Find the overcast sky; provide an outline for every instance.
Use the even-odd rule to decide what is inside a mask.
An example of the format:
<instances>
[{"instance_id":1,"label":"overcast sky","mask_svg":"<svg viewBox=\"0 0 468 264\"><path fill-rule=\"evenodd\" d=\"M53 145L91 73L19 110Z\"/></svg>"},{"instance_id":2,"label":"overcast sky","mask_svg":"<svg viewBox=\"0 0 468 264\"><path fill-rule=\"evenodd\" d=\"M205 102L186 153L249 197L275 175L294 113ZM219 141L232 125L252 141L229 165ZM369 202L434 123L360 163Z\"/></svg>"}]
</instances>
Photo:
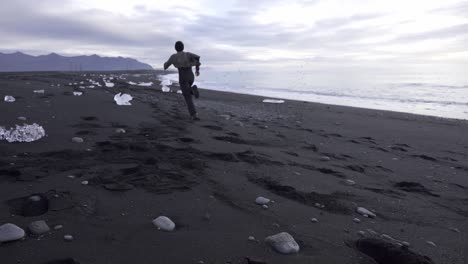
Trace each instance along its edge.
<instances>
[{"instance_id":1,"label":"overcast sky","mask_svg":"<svg viewBox=\"0 0 468 264\"><path fill-rule=\"evenodd\" d=\"M56 52L63 55L93 54L132 57L159 67L174 50L173 45L176 40L183 40L187 49L202 56L204 65L215 66L244 65L297 65L307 63L363 63L367 62L424 63L468 63L468 1L452 0L237 0L201 0L197 1L177 0L125 0L2 0L0 10L0 52L22 51L34 55Z\"/></svg>"}]
</instances>

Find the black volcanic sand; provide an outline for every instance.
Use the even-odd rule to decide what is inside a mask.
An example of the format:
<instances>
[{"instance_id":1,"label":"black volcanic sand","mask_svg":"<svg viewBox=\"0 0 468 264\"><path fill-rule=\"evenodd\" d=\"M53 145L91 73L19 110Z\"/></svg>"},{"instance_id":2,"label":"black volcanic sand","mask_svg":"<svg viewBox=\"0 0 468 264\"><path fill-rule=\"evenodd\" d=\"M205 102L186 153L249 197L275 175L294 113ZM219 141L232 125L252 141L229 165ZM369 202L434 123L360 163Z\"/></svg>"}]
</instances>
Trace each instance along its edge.
<instances>
[{"instance_id":1,"label":"black volcanic sand","mask_svg":"<svg viewBox=\"0 0 468 264\"><path fill-rule=\"evenodd\" d=\"M25 229L33 220L46 220L52 231L38 239L30 236L23 240L0 245L1 263L112 263L248 263L246 257L261 263L389 263L381 258L388 254L405 263L468 263L468 122L406 114L292 101L281 104L265 104L260 97L202 90L200 99L196 101L202 121L190 122L182 95L175 93L162 93L155 72L114 73L116 86L112 88L79 89L79 85L67 85L91 79L98 81L111 73L14 73L0 75L0 96L11 95L18 99L13 103L0 102L0 126L23 124L16 117L25 116L28 124L37 123L45 128L47 137L32 143L0 143L0 224L13 223ZM298 254L286 256L277 253L264 243L265 236L288 231L302 247ZM21 203L35 193L48 200L47 206L38 209L42 215L26 217ZM150 221L161 215L169 216L176 224L176 232L161 232ZM117 106L112 98L117 92L126 92L135 97L131 106ZM380 238L382 234L410 243L409 249L387 243ZM366 218L355 213L357 205L375 211L377 218ZM267 210L255 204L256 196L267 197L275 201ZM153 81L153 87L130 86L127 81ZM64 242L64 234L73 234L75 241ZM83 144L71 142L72 137L84 138ZM358 240L361 229L369 240ZM115 133L116 128L125 128L126 134ZM73 96L75 90L85 92L81 97ZM63 229L53 231L54 225L63 225ZM248 236L254 236L258 242L249 241ZM32 93L44 88L45 94ZM355 185L347 185L347 180L356 181ZM318 223L311 222L310 218L318 218ZM352 222L358 216L362 223ZM436 248L426 242L435 242Z\"/></svg>"}]
</instances>

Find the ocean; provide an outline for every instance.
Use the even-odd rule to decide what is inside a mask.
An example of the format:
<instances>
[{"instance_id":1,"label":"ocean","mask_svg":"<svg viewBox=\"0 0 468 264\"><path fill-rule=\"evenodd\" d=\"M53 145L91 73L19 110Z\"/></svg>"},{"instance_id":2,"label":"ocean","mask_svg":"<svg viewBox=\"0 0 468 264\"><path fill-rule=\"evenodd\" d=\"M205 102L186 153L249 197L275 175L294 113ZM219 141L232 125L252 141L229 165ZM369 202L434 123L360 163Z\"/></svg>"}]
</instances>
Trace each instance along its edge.
<instances>
[{"instance_id":1,"label":"ocean","mask_svg":"<svg viewBox=\"0 0 468 264\"><path fill-rule=\"evenodd\" d=\"M202 69L200 76L196 78L196 83L200 88L246 94L258 95L268 98L276 98L314 102L374 109L386 110L441 117L468 120L468 74L467 67L456 66L422 67L404 67L396 69L386 68L334 67L294 70L243 70L239 69L228 71L209 69ZM167 74L159 78L177 83L177 74Z\"/></svg>"}]
</instances>

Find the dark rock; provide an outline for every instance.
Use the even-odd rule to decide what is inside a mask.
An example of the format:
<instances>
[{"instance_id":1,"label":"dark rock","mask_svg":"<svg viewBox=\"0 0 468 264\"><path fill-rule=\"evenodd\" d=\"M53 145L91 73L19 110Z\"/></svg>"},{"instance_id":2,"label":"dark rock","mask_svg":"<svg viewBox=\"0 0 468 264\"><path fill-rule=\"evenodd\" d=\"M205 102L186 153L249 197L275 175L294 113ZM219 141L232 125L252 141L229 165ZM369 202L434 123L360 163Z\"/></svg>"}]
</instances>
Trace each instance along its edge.
<instances>
[{"instance_id":1,"label":"dark rock","mask_svg":"<svg viewBox=\"0 0 468 264\"><path fill-rule=\"evenodd\" d=\"M358 250L374 259L378 264L435 264L429 257L420 255L405 248L389 242L380 239L372 238L364 238L360 239L356 242L356 246Z\"/></svg>"},{"instance_id":2,"label":"dark rock","mask_svg":"<svg viewBox=\"0 0 468 264\"><path fill-rule=\"evenodd\" d=\"M7 201L7 203L10 207L10 213L14 214L28 217L35 216L39 216L45 214L49 209L49 200L45 195L41 194L34 194L29 196L15 199Z\"/></svg>"}]
</instances>

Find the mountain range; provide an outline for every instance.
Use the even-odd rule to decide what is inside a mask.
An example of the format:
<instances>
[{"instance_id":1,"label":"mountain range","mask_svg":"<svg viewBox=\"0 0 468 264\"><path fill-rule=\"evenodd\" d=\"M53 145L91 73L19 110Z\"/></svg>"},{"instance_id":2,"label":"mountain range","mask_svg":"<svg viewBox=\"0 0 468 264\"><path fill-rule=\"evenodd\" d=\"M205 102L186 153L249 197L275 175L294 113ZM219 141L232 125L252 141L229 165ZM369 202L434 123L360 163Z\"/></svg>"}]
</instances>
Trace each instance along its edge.
<instances>
[{"instance_id":1,"label":"mountain range","mask_svg":"<svg viewBox=\"0 0 468 264\"><path fill-rule=\"evenodd\" d=\"M143 63L131 58L115 57L103 57L96 55L67 57L52 53L47 55L33 56L19 52L7 54L0 52L0 72L11 72L34 71L108 71L131 70L149 70L153 69L150 65Z\"/></svg>"}]
</instances>

